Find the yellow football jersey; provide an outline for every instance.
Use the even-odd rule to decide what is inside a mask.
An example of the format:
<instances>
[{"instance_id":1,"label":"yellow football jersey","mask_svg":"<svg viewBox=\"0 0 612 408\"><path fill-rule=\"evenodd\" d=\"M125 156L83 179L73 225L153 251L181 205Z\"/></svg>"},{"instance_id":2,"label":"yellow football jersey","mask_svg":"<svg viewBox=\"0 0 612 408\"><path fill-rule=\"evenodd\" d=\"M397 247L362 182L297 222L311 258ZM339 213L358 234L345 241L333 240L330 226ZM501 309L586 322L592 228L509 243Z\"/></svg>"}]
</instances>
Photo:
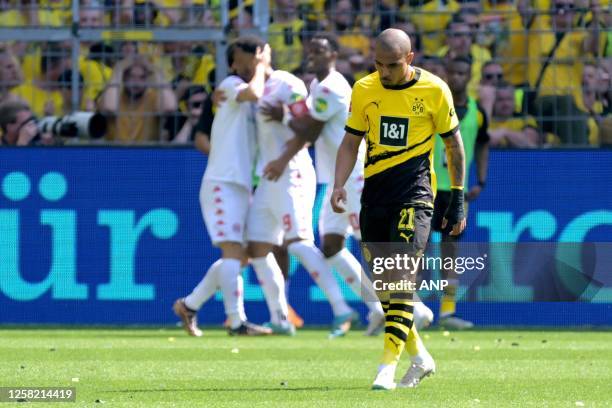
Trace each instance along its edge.
<instances>
[{"instance_id":1,"label":"yellow football jersey","mask_svg":"<svg viewBox=\"0 0 612 408\"><path fill-rule=\"evenodd\" d=\"M435 188L435 176L432 166L432 158L435 133L445 137L455 132L459 124L451 93L446 83L438 77L420 68L415 68L414 78L404 85L389 87L382 86L377 72L369 75L356 82L353 88L350 114L346 126L346 131L357 136L366 136L367 151L365 165L366 184L362 196L362 203L418 203L432 205Z\"/></svg>"}]
</instances>

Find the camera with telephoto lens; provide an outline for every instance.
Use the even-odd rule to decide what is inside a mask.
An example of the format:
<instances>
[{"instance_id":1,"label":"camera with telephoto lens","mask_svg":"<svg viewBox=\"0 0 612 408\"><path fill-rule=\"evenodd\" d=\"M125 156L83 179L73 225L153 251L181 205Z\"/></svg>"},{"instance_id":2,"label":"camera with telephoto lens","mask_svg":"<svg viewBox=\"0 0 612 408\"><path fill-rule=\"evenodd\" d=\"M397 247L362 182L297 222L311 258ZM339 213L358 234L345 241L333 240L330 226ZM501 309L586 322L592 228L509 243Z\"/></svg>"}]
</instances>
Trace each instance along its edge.
<instances>
[{"instance_id":1,"label":"camera with telephoto lens","mask_svg":"<svg viewBox=\"0 0 612 408\"><path fill-rule=\"evenodd\" d=\"M91 138L96 139L105 136L107 129L107 120L102 114L90 112L76 112L60 117L54 116L50 116L42 118L37 122L39 132L44 133L50 133L54 136L58 136L72 138Z\"/></svg>"}]
</instances>

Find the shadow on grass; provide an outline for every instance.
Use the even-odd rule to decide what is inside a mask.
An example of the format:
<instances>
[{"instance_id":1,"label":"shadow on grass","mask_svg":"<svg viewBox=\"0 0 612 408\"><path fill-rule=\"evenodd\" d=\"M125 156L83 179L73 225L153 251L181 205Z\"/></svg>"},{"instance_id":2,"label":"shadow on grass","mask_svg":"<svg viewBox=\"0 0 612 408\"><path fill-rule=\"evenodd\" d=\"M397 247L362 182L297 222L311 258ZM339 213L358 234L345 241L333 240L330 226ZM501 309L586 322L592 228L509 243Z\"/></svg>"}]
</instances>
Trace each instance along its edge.
<instances>
[{"instance_id":1,"label":"shadow on grass","mask_svg":"<svg viewBox=\"0 0 612 408\"><path fill-rule=\"evenodd\" d=\"M333 391L339 391L364 390L363 386L332 387L322 386L313 386L311 387L265 387L243 388L234 387L234 388L227 387L195 388L169 389L135 389L115 390L101 391L107 393L147 393L170 392L250 392L260 391L277 392L314 391L324 392Z\"/></svg>"}]
</instances>

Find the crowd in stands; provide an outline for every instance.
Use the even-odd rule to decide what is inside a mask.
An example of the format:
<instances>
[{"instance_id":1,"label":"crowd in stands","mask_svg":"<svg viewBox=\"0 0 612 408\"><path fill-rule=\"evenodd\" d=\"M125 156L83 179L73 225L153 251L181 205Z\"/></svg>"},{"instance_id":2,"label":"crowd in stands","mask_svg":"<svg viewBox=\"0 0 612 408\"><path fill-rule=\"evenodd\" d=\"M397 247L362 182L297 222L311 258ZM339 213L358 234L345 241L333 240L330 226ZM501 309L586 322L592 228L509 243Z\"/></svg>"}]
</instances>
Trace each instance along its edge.
<instances>
[{"instance_id":1,"label":"crowd in stands","mask_svg":"<svg viewBox=\"0 0 612 408\"><path fill-rule=\"evenodd\" d=\"M311 34L318 31L334 31L342 44L336 68L353 83L374 70L373 43L378 32L390 27L402 29L410 36L416 57L414 64L445 78L452 60L467 59L471 64L471 78L468 85L469 96L478 102L488 117L491 146L526 148L571 145L612 146L612 4L606 0L501 0L494 1L412 0L270 0L268 36L275 67L295 73L307 83L313 78L302 63ZM76 110L101 112L109 119L105 141L119 143L165 142L189 144L202 116L211 115L210 96L215 84L215 46L213 42L117 40L112 39L80 43L78 72L73 72L72 42L30 42L17 40L0 43L0 113L9 112L12 117L0 119L3 144L10 144L6 136L16 120L28 117L60 116ZM79 28L143 28L192 27L224 30L230 38L255 27L254 0L230 1L229 25L221 27L220 0L91 0L80 3ZM39 27L70 27L73 19L70 0L0 0L0 28ZM73 99L73 86L78 85L78 102ZM16 115L26 105L31 115Z\"/></svg>"}]
</instances>

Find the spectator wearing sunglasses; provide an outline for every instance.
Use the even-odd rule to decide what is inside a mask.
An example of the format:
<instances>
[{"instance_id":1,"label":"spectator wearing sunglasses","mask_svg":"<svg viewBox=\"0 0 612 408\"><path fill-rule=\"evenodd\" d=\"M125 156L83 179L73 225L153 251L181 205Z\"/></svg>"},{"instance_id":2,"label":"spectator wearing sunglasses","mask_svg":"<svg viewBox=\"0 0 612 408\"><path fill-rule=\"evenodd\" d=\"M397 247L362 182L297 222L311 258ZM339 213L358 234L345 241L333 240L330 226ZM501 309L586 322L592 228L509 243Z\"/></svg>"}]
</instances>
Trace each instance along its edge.
<instances>
[{"instance_id":1,"label":"spectator wearing sunglasses","mask_svg":"<svg viewBox=\"0 0 612 408\"><path fill-rule=\"evenodd\" d=\"M492 60L485 63L482 68L482 73L479 90L479 102L489 118L493 117L493 109L496 99L497 90L502 83L511 82L506 80L502 66L497 60ZM516 87L514 89L514 110L518 115L524 112L523 106L524 94L524 89Z\"/></svg>"},{"instance_id":2,"label":"spectator wearing sunglasses","mask_svg":"<svg viewBox=\"0 0 612 408\"><path fill-rule=\"evenodd\" d=\"M193 141L197 125L203 110L204 104L208 98L208 94L203 86L196 85L192 85L184 93L179 103L179 109L166 123L165 128L168 132L171 143L184 144Z\"/></svg>"}]
</instances>

